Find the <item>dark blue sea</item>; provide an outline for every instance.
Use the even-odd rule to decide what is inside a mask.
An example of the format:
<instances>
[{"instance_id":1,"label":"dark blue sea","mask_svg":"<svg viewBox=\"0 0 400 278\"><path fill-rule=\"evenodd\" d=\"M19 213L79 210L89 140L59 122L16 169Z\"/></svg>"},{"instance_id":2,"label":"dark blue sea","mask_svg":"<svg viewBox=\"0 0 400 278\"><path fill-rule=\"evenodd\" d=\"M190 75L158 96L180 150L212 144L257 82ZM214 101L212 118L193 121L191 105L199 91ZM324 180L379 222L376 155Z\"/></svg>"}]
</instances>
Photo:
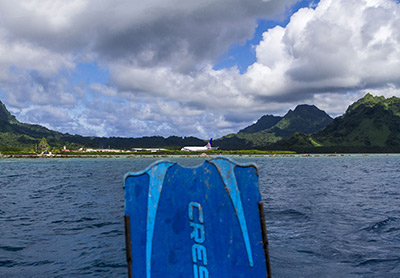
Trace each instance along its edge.
<instances>
[{"instance_id":1,"label":"dark blue sea","mask_svg":"<svg viewBox=\"0 0 400 278\"><path fill-rule=\"evenodd\" d=\"M335 156L291 157L232 157L239 162L254 162L259 168L261 193L264 201L270 247L272 277L400 277L400 155L339 155ZM142 170L158 158L116 158L82 159L0 159L0 277L127 277L123 218L124 208L123 176L127 172ZM168 158L186 166L196 166L205 159L195 158Z\"/></svg>"}]
</instances>

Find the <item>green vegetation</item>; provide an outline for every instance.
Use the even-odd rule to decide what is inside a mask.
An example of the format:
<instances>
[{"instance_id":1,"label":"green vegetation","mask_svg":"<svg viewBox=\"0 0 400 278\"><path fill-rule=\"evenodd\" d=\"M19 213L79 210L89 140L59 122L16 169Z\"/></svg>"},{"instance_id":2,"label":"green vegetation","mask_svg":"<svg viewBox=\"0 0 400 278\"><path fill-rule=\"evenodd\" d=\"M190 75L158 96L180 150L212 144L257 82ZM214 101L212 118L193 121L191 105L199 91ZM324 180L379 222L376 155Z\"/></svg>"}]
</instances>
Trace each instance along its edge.
<instances>
[{"instance_id":1,"label":"green vegetation","mask_svg":"<svg viewBox=\"0 0 400 278\"><path fill-rule=\"evenodd\" d=\"M277 124L282 118L282 117L270 115L264 115L254 124L251 125L239 131L239 133L254 133L262 131L270 128Z\"/></svg>"},{"instance_id":2,"label":"green vegetation","mask_svg":"<svg viewBox=\"0 0 400 278\"><path fill-rule=\"evenodd\" d=\"M156 154L175 155L199 155L203 154L210 155L261 155L282 154L295 154L295 152L286 150L282 151L278 150L258 150L253 149L249 150L215 150L207 151L193 152L174 150L165 150L157 151ZM150 154L155 154L153 153L147 153Z\"/></svg>"},{"instance_id":3,"label":"green vegetation","mask_svg":"<svg viewBox=\"0 0 400 278\"><path fill-rule=\"evenodd\" d=\"M349 106L345 114L333 120L329 115L314 106L306 105L298 105L295 110L289 112L283 117L268 115L261 117L256 123L245 128L236 134L230 134L214 141L214 146L219 146L219 150L204 152L208 155L253 154L301 153L364 152L400 152L400 99L395 97L389 98L377 97L367 94L361 99ZM133 148L164 148L168 150L155 153L150 151L134 152L134 154L145 155L149 154L166 155L198 155L203 152L193 152L179 151L184 146L200 146L205 145L207 141L192 137L182 137L172 136L167 138L156 136L138 138L98 137L88 137L59 133L38 125L31 125L18 122L9 112L0 101L0 154L16 154L21 153L32 154L44 152L60 153L64 145L68 149L76 150L80 148L115 148L125 150L129 150ZM100 152L102 153L83 153L87 155L117 154ZM127 152L122 154L133 154Z\"/></svg>"},{"instance_id":4,"label":"green vegetation","mask_svg":"<svg viewBox=\"0 0 400 278\"><path fill-rule=\"evenodd\" d=\"M324 129L314 134L308 135L303 134L301 137L294 135L278 143L275 147L279 146L298 151L305 151L308 146L307 152L321 152L322 150L326 152L399 152L400 148L400 99L394 97L387 99L383 97L377 97L367 94L364 98L360 99L349 107L344 115L336 119ZM314 143L307 146L306 141Z\"/></svg>"},{"instance_id":5,"label":"green vegetation","mask_svg":"<svg viewBox=\"0 0 400 278\"><path fill-rule=\"evenodd\" d=\"M46 138L43 137L40 142L38 146L40 151L44 152L48 152L50 151L50 147L48 143L47 142Z\"/></svg>"},{"instance_id":6,"label":"green vegetation","mask_svg":"<svg viewBox=\"0 0 400 278\"><path fill-rule=\"evenodd\" d=\"M261 117L257 122L257 123L244 129L236 134L231 134L214 141L215 145L219 145L221 149L240 149L245 147L248 148L265 149L285 138L289 137L295 133L300 132L308 134L318 131L327 126L333 119L323 111L312 105L298 105L294 111L290 110L284 117L274 117L269 115ZM263 127L267 127L265 130L259 130Z\"/></svg>"},{"instance_id":7,"label":"green vegetation","mask_svg":"<svg viewBox=\"0 0 400 278\"><path fill-rule=\"evenodd\" d=\"M88 137L53 131L39 125L34 125L21 123L12 116L6 108L0 101L0 151L4 154L11 152L6 148L12 148L12 152L31 153L40 152L44 151L39 146L43 137L50 147L46 150L54 153L61 149L65 146L68 149L76 150L80 148L115 148L124 150L128 150L134 148L166 148L176 150L180 150L182 146L191 145L205 145L207 141L192 137L185 137L171 136L167 138L156 136L137 138L127 138L111 137L107 138L101 137Z\"/></svg>"}]
</instances>

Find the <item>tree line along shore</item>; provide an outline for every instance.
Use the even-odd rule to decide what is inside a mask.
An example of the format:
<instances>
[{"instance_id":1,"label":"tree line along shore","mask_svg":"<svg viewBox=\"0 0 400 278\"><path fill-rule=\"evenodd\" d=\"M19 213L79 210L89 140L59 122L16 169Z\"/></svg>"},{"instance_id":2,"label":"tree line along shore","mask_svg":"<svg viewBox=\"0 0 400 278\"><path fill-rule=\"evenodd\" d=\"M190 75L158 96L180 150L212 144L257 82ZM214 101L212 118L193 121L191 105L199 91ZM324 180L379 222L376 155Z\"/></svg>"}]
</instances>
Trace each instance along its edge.
<instances>
[{"instance_id":1,"label":"tree line along shore","mask_svg":"<svg viewBox=\"0 0 400 278\"><path fill-rule=\"evenodd\" d=\"M302 104L297 106L294 110L290 110L283 116L264 115L253 124L235 133L226 135L213 141L213 146L219 147L217 154L256 154L260 152L264 154L277 153L400 153L400 99L396 97L386 98L366 94L364 97L349 106L344 114L333 119L325 112L312 105ZM4 155L25 155L48 154L67 155L71 153L75 155L102 155L106 153L120 152L124 154L146 154L149 149L151 154L155 150L162 156L164 151L167 155L182 154L179 150L184 146L204 146L208 141L193 137L172 136L165 138L161 136L152 136L136 138L80 136L50 130L42 126L20 123L0 101L0 153Z\"/></svg>"}]
</instances>

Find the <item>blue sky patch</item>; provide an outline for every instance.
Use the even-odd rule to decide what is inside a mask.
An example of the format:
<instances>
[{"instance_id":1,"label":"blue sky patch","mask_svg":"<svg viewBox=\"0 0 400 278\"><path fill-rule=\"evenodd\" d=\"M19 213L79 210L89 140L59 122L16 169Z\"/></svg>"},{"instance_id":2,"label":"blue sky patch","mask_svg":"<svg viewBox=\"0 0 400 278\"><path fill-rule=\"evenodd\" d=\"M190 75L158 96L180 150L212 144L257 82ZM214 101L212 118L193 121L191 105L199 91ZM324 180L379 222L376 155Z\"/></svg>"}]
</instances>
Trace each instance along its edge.
<instances>
[{"instance_id":1,"label":"blue sky patch","mask_svg":"<svg viewBox=\"0 0 400 278\"><path fill-rule=\"evenodd\" d=\"M249 66L256 62L256 58L255 47L259 44L262 39L263 33L272 28L279 26L285 27L290 21L290 17L300 9L306 7L315 7L320 1L316 1L304 0L297 3L292 7L287 9L280 19L279 16L276 20L258 19L258 24L252 39L248 40L243 44L237 43L232 45L227 52L220 56L217 61L213 68L215 70L220 70L226 68L230 68L234 66L237 66L241 74L245 73Z\"/></svg>"}]
</instances>

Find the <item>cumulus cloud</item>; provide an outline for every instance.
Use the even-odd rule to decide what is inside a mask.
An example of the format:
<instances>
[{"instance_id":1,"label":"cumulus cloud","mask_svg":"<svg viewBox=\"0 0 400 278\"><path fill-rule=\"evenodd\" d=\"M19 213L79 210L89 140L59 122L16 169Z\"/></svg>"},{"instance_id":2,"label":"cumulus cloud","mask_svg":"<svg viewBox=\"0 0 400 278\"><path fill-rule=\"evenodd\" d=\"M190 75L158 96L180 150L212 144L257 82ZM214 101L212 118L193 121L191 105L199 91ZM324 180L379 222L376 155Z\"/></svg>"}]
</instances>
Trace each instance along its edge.
<instances>
[{"instance_id":1,"label":"cumulus cloud","mask_svg":"<svg viewBox=\"0 0 400 278\"><path fill-rule=\"evenodd\" d=\"M155 67L145 68L119 64L110 67L110 71L113 83L122 90L128 91L137 96L158 97L162 97L167 100L174 100L188 105L194 108L225 109L243 107L249 102L247 97L238 91L238 86L236 78L239 74L237 70L233 69L216 71L210 67L205 67L200 71L192 75L178 73L166 67ZM220 101L224 98L224 102Z\"/></svg>"},{"instance_id":2,"label":"cumulus cloud","mask_svg":"<svg viewBox=\"0 0 400 278\"><path fill-rule=\"evenodd\" d=\"M71 69L75 66L71 54L62 54L48 50L47 48L38 46L28 41L23 41L11 40L0 27L0 69L5 73L2 79L0 75L0 81L5 81L10 78L13 78L13 71L16 69L20 70L35 71L46 77L50 77L58 73L62 69Z\"/></svg>"},{"instance_id":3,"label":"cumulus cloud","mask_svg":"<svg viewBox=\"0 0 400 278\"><path fill-rule=\"evenodd\" d=\"M102 94L102 95L112 97L117 95L118 93L118 91L114 88L107 86L103 84L95 83L93 83L89 85L90 88Z\"/></svg>"},{"instance_id":4,"label":"cumulus cloud","mask_svg":"<svg viewBox=\"0 0 400 278\"><path fill-rule=\"evenodd\" d=\"M65 77L54 76L51 78L42 77L38 72L34 71L28 72L15 69L11 78L2 84L2 88L5 92L5 98L10 105L17 107L24 107L27 105L51 105L72 108L77 102L76 96L68 90L68 81Z\"/></svg>"},{"instance_id":5,"label":"cumulus cloud","mask_svg":"<svg viewBox=\"0 0 400 278\"><path fill-rule=\"evenodd\" d=\"M224 119L230 120L232 126L255 116L274 112L281 114L300 103L313 103L335 116L344 112L347 106L369 91L382 91L389 86L397 87L399 82L400 54L399 4L389 0L367 1L341 1L321 0L318 6L301 9L291 17L287 27L278 26L263 33L263 40L255 47L257 61L242 76L235 68L216 71L206 67L191 75L179 73L170 68L156 67L146 68L119 64L111 69L114 84L126 91L131 90L132 94L139 95L143 92L179 102L186 106L220 113ZM393 88L392 93L399 95Z\"/></svg>"},{"instance_id":6,"label":"cumulus cloud","mask_svg":"<svg viewBox=\"0 0 400 278\"><path fill-rule=\"evenodd\" d=\"M235 70L217 72L212 70L212 65L221 54L227 50L232 43L244 42L252 37L258 18L271 18L283 13L295 0L275 0L267 1L253 0L191 1L175 0L166 2L157 0L143 1L130 1L78 0L68 1L56 0L32 1L19 0L15 1L0 1L0 93L7 104L12 106L22 117L24 108L31 105L51 105L64 107L70 105L69 115L75 119L69 130L82 130L85 134L110 135L124 135L116 125L117 118L120 122L122 117L112 117L112 113L118 114L117 110L101 113L98 108L90 105L99 97L109 102L107 106L130 107L126 102L121 106L120 99L135 103L143 113L131 115L136 126L144 114L157 120L142 120L143 131L138 130L136 137L149 131L148 126L163 126L163 134L183 133L186 128L173 126L185 122L194 122L200 127L211 117L224 123L223 108L216 103L222 98L226 99L219 104L232 110L248 102L248 98L239 93L235 84ZM112 72L110 83L75 84L73 73L79 63L89 63L93 61ZM165 111L177 113L180 109L183 116L174 116L170 122L163 122ZM195 130L190 135L200 134Z\"/></svg>"},{"instance_id":7,"label":"cumulus cloud","mask_svg":"<svg viewBox=\"0 0 400 278\"><path fill-rule=\"evenodd\" d=\"M141 66L148 65L167 65L179 71L187 71L194 70L199 65L213 61L222 53L227 50L232 43L243 42L252 37L256 24L256 19L262 17L272 17L284 11L286 7L297 1L293 0L263 2L258 0L229 0L213 1L209 0L195 1L176 0L168 1L155 0L143 1L137 0L133 1L121 0L116 1L94 0L85 0L67 1L57 0L25 1L0 1L0 9L5 16L1 20L2 26L13 40L25 40L42 47L46 47L56 52L76 50L93 52L105 59L112 60L128 60Z\"/></svg>"},{"instance_id":8,"label":"cumulus cloud","mask_svg":"<svg viewBox=\"0 0 400 278\"><path fill-rule=\"evenodd\" d=\"M0 17L0 97L25 119L30 115L35 123L44 123L47 115L48 126L59 127L64 131L86 135L114 136L173 135L194 135L202 138L215 137L238 131L264 114L281 114L301 103L314 104L335 116L344 112L347 106L367 92L390 96L400 96L400 3L392 0L322 0L293 14L286 26L277 26L265 31L260 42L254 46L256 61L242 75L236 67L214 70L213 66L219 56L227 51L233 43L243 43L252 38L258 18L278 18L296 1L258 0L185 1L181 0L117 1L94 0L0 1L0 9L4 15ZM109 80L77 80L74 76L80 63L96 63L109 73ZM45 108L35 118L33 113L23 113L32 105ZM55 114L49 107L59 108L64 116Z\"/></svg>"},{"instance_id":9,"label":"cumulus cloud","mask_svg":"<svg viewBox=\"0 0 400 278\"><path fill-rule=\"evenodd\" d=\"M303 8L293 15L288 25L284 28L278 26L264 33L263 40L256 48L257 62L251 66L246 74L250 81L254 94L258 93L260 97L272 98L308 99L311 94L330 93L385 88L390 84L399 84L400 52L400 7L398 3L390 0L363 0L359 1L329 0L321 0L315 9Z\"/></svg>"},{"instance_id":10,"label":"cumulus cloud","mask_svg":"<svg viewBox=\"0 0 400 278\"><path fill-rule=\"evenodd\" d=\"M34 105L27 109L23 109L19 115L19 120L25 123L41 123L41 125L54 130L61 130L70 126L72 119L69 114L67 110L52 106L48 105L42 106L38 106Z\"/></svg>"}]
</instances>

